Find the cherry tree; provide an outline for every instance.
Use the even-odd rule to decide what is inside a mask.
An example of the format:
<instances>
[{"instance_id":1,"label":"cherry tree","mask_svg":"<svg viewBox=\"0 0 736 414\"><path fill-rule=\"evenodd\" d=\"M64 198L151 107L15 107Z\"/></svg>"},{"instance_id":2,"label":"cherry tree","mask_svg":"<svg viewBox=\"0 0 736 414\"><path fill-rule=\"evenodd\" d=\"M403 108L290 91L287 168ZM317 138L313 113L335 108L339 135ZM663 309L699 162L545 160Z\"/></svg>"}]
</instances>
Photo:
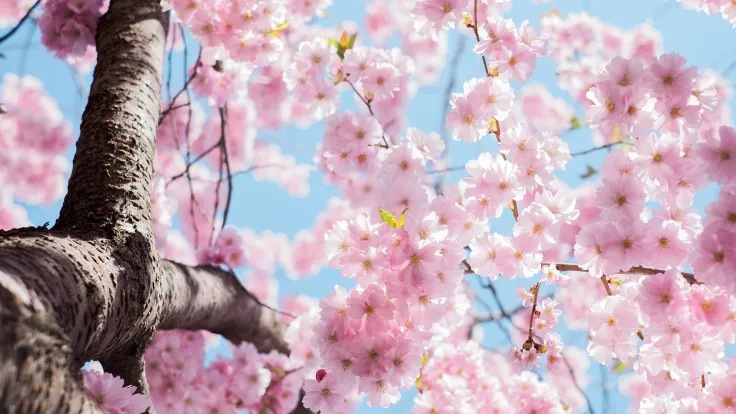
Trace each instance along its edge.
<instances>
[{"instance_id":1,"label":"cherry tree","mask_svg":"<svg viewBox=\"0 0 736 414\"><path fill-rule=\"evenodd\" d=\"M403 398L400 390L415 390L413 413L539 413L594 412L587 369L594 363L620 373L618 385L634 412L723 413L736 411L736 371L725 354L736 341L736 131L731 125L731 85L719 72L697 68L677 53L663 53L664 36L648 23L625 29L583 12L543 14L537 26L505 17L512 6L509 0L372 0L365 4L365 31L352 22L324 25L332 0L45 0L5 0L0 7L0 52L25 24L39 28L43 47L71 68L86 105L78 136L40 80L28 75L6 73L0 87L0 382L0 412L225 413L351 412L362 402L385 409ZM339 193L305 230L289 236L233 226L235 178L243 174L272 183L296 198L309 195L309 174L318 174ZM436 85L444 69L452 74L438 101L443 110L439 131L425 131L408 122L407 111L419 87ZM335 268L346 280L325 297L289 296L277 301L276 268L299 280ZM284 148L258 136L290 125L319 128L322 137L310 164L301 163ZM579 177L587 183L574 189L561 178L572 158L605 152L605 159ZM682 6L721 16L736 26L736 2L683 0ZM32 226L25 207L64 199L54 225ZM544 85L528 82L540 60L556 64L557 98ZM472 48L475 76L460 80L456 74L465 45ZM449 147L461 145L478 151L470 161L454 166ZM588 149L571 153L566 137L573 130L593 142ZM570 344L565 333L586 332L585 350ZM502 345L490 345L481 331L493 323ZM516 281L516 297L504 297L498 284ZM509 232L495 230L503 216L514 222ZM172 88L172 71L183 71L182 87ZM206 352L218 346L229 352L206 361ZM718 195L696 208L708 186ZM83 75L94 72L88 93ZM450 57L448 38L459 39ZM66 156L76 141L73 162Z\"/></svg>"}]
</instances>

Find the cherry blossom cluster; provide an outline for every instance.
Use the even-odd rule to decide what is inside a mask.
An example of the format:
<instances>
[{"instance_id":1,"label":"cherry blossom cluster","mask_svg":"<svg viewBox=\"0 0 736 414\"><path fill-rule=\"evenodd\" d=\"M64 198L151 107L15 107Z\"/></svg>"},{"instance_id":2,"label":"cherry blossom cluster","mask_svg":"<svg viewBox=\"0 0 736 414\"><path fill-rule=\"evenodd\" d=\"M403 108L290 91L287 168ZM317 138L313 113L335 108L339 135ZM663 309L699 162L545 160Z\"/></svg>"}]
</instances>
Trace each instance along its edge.
<instances>
[{"instance_id":1,"label":"cherry blossom cluster","mask_svg":"<svg viewBox=\"0 0 736 414\"><path fill-rule=\"evenodd\" d=\"M588 346L589 353L600 363L609 364L613 358L629 363L638 375L646 378L649 398L641 400L641 409L664 400L675 409L686 408L696 412L720 412L730 406L727 397L734 394L733 387L719 384L731 371L724 360L724 345L736 342L734 318L735 300L722 289L705 285L690 285L676 269L655 275L623 277L620 290L592 307L589 316L592 338ZM637 346L640 341L644 343L639 348L637 357ZM638 331L644 339L637 338Z\"/></svg>"},{"instance_id":2,"label":"cherry blossom cluster","mask_svg":"<svg viewBox=\"0 0 736 414\"><path fill-rule=\"evenodd\" d=\"M318 349L328 376L340 383L357 385L358 392L367 394L369 405L386 407L400 398L397 388L413 386L414 380L418 377L422 354L430 343L447 336L451 327L465 312L469 304L466 295L460 291L462 276L458 266L463 257L458 226L451 230L449 225L440 223L440 216L431 209L414 208L407 211L406 222L403 227L391 227L385 223L376 221L375 216L363 213L355 220L338 222L326 236L330 245L330 265L341 269L344 276L357 279L358 286L349 292L339 287L320 303L320 317L313 340ZM336 394L340 390L329 390Z\"/></svg>"},{"instance_id":3,"label":"cherry blossom cluster","mask_svg":"<svg viewBox=\"0 0 736 414\"><path fill-rule=\"evenodd\" d=\"M253 70L253 65L229 59L222 49L212 48L203 48L199 60L190 70L191 85L194 92L200 96L207 98L217 106L222 107L231 102L242 104L250 75Z\"/></svg>"},{"instance_id":4,"label":"cherry blossom cluster","mask_svg":"<svg viewBox=\"0 0 736 414\"><path fill-rule=\"evenodd\" d=\"M360 94L359 98L369 105L373 105L377 119L384 127L392 122L398 122L395 118L397 112L396 108L404 105L406 101L406 83L413 69L413 63L396 49L392 51L360 47L352 48L344 52L344 60L340 59L334 46L324 37L301 42L291 64L284 74L284 79L297 100L301 102L307 110L312 111L314 119L321 119L336 112L339 94L339 87L348 83ZM330 76L325 78L325 72ZM398 131L398 126L392 130Z\"/></svg>"},{"instance_id":5,"label":"cherry blossom cluster","mask_svg":"<svg viewBox=\"0 0 736 414\"><path fill-rule=\"evenodd\" d=\"M11 195L17 199L30 204L49 204L60 199L65 193L65 176L70 170L70 163L65 154L73 140L71 125L63 119L63 115L56 102L46 94L40 80L30 76L19 77L14 74L6 74L3 79L0 98L5 113L0 116L0 182L2 182L4 196ZM16 217L20 213L8 213Z\"/></svg>"},{"instance_id":6,"label":"cherry blossom cluster","mask_svg":"<svg viewBox=\"0 0 736 414\"><path fill-rule=\"evenodd\" d=\"M242 0L213 4L193 2L186 0L173 0L165 2L164 9L173 8L179 20L182 24L191 26L191 30L197 40L205 47L216 47L226 52L230 59L240 62L246 62L261 66L266 66L278 60L285 47L281 32L287 32L295 26L300 27L313 18L323 16L332 0Z\"/></svg>"},{"instance_id":7,"label":"cherry blossom cluster","mask_svg":"<svg viewBox=\"0 0 736 414\"><path fill-rule=\"evenodd\" d=\"M262 65L274 61L284 46L276 28L287 23L285 3L275 0L244 0L233 2L222 2L218 5L179 0L164 3L164 9L173 9L182 24L191 26L191 30L196 39L205 47L225 47L232 59Z\"/></svg>"},{"instance_id":8,"label":"cherry blossom cluster","mask_svg":"<svg viewBox=\"0 0 736 414\"><path fill-rule=\"evenodd\" d=\"M447 56L447 32L441 32L435 38L421 34L414 29L413 21L416 19L412 13L415 1L411 0L388 1L384 0L374 0L366 5L365 22L369 37L378 45L384 45L395 32L400 37L401 48L416 64L416 79L423 84L433 83L437 81L441 71L445 65Z\"/></svg>"},{"instance_id":9,"label":"cherry blossom cluster","mask_svg":"<svg viewBox=\"0 0 736 414\"><path fill-rule=\"evenodd\" d=\"M84 72L89 72L96 61L95 35L99 18L106 12L109 5L109 0L76 1L58 0L49 0L44 3L43 13L37 21L42 35L42 43L56 56L67 61Z\"/></svg>"},{"instance_id":10,"label":"cherry blossom cluster","mask_svg":"<svg viewBox=\"0 0 736 414\"><path fill-rule=\"evenodd\" d=\"M541 34L548 42L549 56L558 63L557 82L562 89L568 91L574 98L583 103L587 102L586 93L590 85L594 83L596 78L610 58L617 56L627 59L636 59L647 63L652 57L659 56L663 49L662 34L646 22L628 30L602 21L584 12L572 13L565 17L555 12L542 16L540 23Z\"/></svg>"},{"instance_id":11,"label":"cherry blossom cluster","mask_svg":"<svg viewBox=\"0 0 736 414\"><path fill-rule=\"evenodd\" d=\"M560 413L565 412L565 404L554 385L556 378L548 383L541 381L531 371L521 371L502 354L486 352L476 343L471 341L460 345L445 344L438 346L428 357L418 382L419 393L416 398L413 413L426 414L441 412L537 412Z\"/></svg>"},{"instance_id":12,"label":"cherry blossom cluster","mask_svg":"<svg viewBox=\"0 0 736 414\"><path fill-rule=\"evenodd\" d=\"M312 25L302 26L295 30L291 24L282 38L285 42L286 49L279 54L280 58L269 65L258 69L252 74L248 88L248 95L255 105L258 115L255 122L259 127L271 130L277 130L285 124L292 124L302 127L307 127L325 116L314 105L314 99L303 101L287 83L285 74L292 65L294 57L303 42L309 42L316 38L329 39L336 41L342 37L357 34L357 27L352 22L343 22L337 27L332 27Z\"/></svg>"},{"instance_id":13,"label":"cherry blossom cluster","mask_svg":"<svg viewBox=\"0 0 736 414\"><path fill-rule=\"evenodd\" d=\"M435 37L448 28L455 28L460 29L475 17L482 22L494 17L502 16L511 6L511 0L417 0L414 4L411 17L415 30L420 34Z\"/></svg>"},{"instance_id":14,"label":"cherry blossom cluster","mask_svg":"<svg viewBox=\"0 0 736 414\"><path fill-rule=\"evenodd\" d=\"M484 223L473 219L454 200L440 196L430 200L422 183L427 175L423 163L439 156L444 146L437 136L410 129L400 143L377 149L375 166L368 169L372 182L415 184L387 189L355 201L370 209L348 221L338 221L326 235L330 266L341 269L343 276L356 279L359 286L348 292L339 287L320 304L319 319L313 339L329 382L308 382L307 387L317 393L347 396L355 386L358 392L367 394L369 405L386 407L400 398L397 388L412 386L421 364L421 355L431 346L450 336L467 311L469 299L462 289L460 264L464 256L462 248L484 229ZM380 127L370 115L339 113L326 121L326 146L351 146L355 139L359 145L370 148L369 144L359 142L370 137L379 142L378 137L364 133L372 130L380 134ZM345 398L321 399L316 395L304 400L317 409L328 406L338 413ZM344 165L345 171L361 170L360 162ZM337 117L343 122L330 122ZM333 384L349 384L342 388Z\"/></svg>"},{"instance_id":15,"label":"cherry blossom cluster","mask_svg":"<svg viewBox=\"0 0 736 414\"><path fill-rule=\"evenodd\" d=\"M525 81L530 77L534 70L537 58L546 55L547 51L545 41L537 34L536 30L525 21L517 28L512 19L494 19L489 18L475 28L481 39L474 47L474 52L489 56L492 74L501 76L516 81Z\"/></svg>"},{"instance_id":16,"label":"cherry blossom cluster","mask_svg":"<svg viewBox=\"0 0 736 414\"><path fill-rule=\"evenodd\" d=\"M492 120L503 121L509 116L514 100L514 93L507 79L500 77L487 77L479 79L476 78L466 82L463 87L463 93L453 95L451 99L452 108L447 117L447 127L451 129L454 140L462 140L466 142L474 142L489 134Z\"/></svg>"},{"instance_id":17,"label":"cherry blossom cluster","mask_svg":"<svg viewBox=\"0 0 736 414\"><path fill-rule=\"evenodd\" d=\"M684 8L696 10L711 15L709 14L721 13L722 17L728 21L736 29L736 4L730 0L677 0Z\"/></svg>"},{"instance_id":18,"label":"cherry blossom cluster","mask_svg":"<svg viewBox=\"0 0 736 414\"><path fill-rule=\"evenodd\" d=\"M159 413L203 412L235 413L243 409L259 412L264 409L269 412L289 413L296 405L302 380L299 373L300 367L295 365L284 355L274 351L268 354L260 354L252 344L245 343L232 347L231 357L219 356L205 368L205 358L206 340L203 332L175 331L157 332L152 345L146 351L146 373L154 406Z\"/></svg>"},{"instance_id":19,"label":"cherry blossom cluster","mask_svg":"<svg viewBox=\"0 0 736 414\"><path fill-rule=\"evenodd\" d=\"M595 84L588 92L589 106L585 117L606 143L630 136L637 139L653 128L663 133L669 133L675 136L688 135L688 138L697 136L690 133L697 129L707 131L720 125L724 120L724 105L726 92L723 87L723 80L711 73L697 74L696 67L687 67L684 57L671 53L647 61L646 66L639 60L629 60L619 57L612 58L599 76Z\"/></svg>"},{"instance_id":20,"label":"cherry blossom cluster","mask_svg":"<svg viewBox=\"0 0 736 414\"><path fill-rule=\"evenodd\" d=\"M564 99L553 97L549 90L541 84L533 83L535 84L527 84L521 88L518 103L521 115L533 126L539 130L554 135L558 135L568 130L578 128L580 122L577 118L574 111Z\"/></svg>"},{"instance_id":21,"label":"cherry blossom cluster","mask_svg":"<svg viewBox=\"0 0 736 414\"><path fill-rule=\"evenodd\" d=\"M151 401L147 396L136 393L135 387L124 385L124 380L109 373L102 371L101 366L97 363L88 369L82 370L83 385L86 394L103 411L110 414L140 414L145 412L151 406Z\"/></svg>"}]
</instances>

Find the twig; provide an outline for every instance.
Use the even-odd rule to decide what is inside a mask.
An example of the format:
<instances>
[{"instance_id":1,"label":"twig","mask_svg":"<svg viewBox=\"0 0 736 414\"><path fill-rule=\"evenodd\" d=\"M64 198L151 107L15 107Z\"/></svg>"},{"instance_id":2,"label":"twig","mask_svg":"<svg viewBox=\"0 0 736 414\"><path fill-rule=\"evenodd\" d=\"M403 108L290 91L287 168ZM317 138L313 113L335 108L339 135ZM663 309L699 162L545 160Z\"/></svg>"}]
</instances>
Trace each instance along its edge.
<instances>
[{"instance_id":1,"label":"twig","mask_svg":"<svg viewBox=\"0 0 736 414\"><path fill-rule=\"evenodd\" d=\"M528 341L534 344L533 337L533 324L535 317L539 291L540 289L541 279L534 287L534 296L532 309L529 323L528 336Z\"/></svg>"},{"instance_id":2,"label":"twig","mask_svg":"<svg viewBox=\"0 0 736 414\"><path fill-rule=\"evenodd\" d=\"M1 43L10 38L22 25L30 16L33 11L41 2L41 0L37 0L31 7L27 12L15 26L7 33L0 38L0 43Z\"/></svg>"},{"instance_id":3,"label":"twig","mask_svg":"<svg viewBox=\"0 0 736 414\"><path fill-rule=\"evenodd\" d=\"M573 383L577 389L583 396L586 401L587 407L590 414L595 414L591 401L587 395L578 383L571 365L567 360L563 353L561 356L563 361L567 367L569 371Z\"/></svg>"},{"instance_id":4,"label":"twig","mask_svg":"<svg viewBox=\"0 0 736 414\"><path fill-rule=\"evenodd\" d=\"M199 65L201 60L202 50L200 49L199 55L194 65L194 70L191 76L187 80L184 85L171 100L169 106L166 110L161 113L159 120L159 125L161 125L166 116L171 112L176 101L181 94L188 90L190 83L197 77ZM186 64L185 69L186 71Z\"/></svg>"},{"instance_id":5,"label":"twig","mask_svg":"<svg viewBox=\"0 0 736 414\"><path fill-rule=\"evenodd\" d=\"M476 38L476 42L480 42L479 32L478 31L477 16L478 0L474 0L474 14L473 19L474 19L472 28ZM490 77L491 76L484 53L481 56L486 76Z\"/></svg>"},{"instance_id":6,"label":"twig","mask_svg":"<svg viewBox=\"0 0 736 414\"><path fill-rule=\"evenodd\" d=\"M438 174L443 173L460 170L463 170L467 167L463 166L456 166L454 167L448 167L443 169L427 171L427 174Z\"/></svg>"},{"instance_id":7,"label":"twig","mask_svg":"<svg viewBox=\"0 0 736 414\"><path fill-rule=\"evenodd\" d=\"M361 94L350 80L346 78L345 80L351 87L360 99L366 106L371 116L375 117L370 101ZM384 133L382 133L383 144L378 144L376 145L382 148L389 148L389 145L387 141Z\"/></svg>"},{"instance_id":8,"label":"twig","mask_svg":"<svg viewBox=\"0 0 736 414\"><path fill-rule=\"evenodd\" d=\"M500 134L501 136L501 124L497 119L495 122L496 127L495 131L493 131L496 137L498 143L500 147L501 141ZM511 202L512 208L512 212L516 221L518 221L519 216L519 212L517 203L515 199L512 199ZM506 155L501 152L502 159L507 161ZM500 149L499 147L499 153Z\"/></svg>"},{"instance_id":9,"label":"twig","mask_svg":"<svg viewBox=\"0 0 736 414\"><path fill-rule=\"evenodd\" d=\"M618 274L637 274L652 275L666 272L665 270L649 268L641 266L635 266L627 270L622 270L615 273ZM551 263L543 262L541 266L554 266L561 271L571 271L588 272L587 270L582 268L577 264L565 263ZM684 272L680 272L683 277L691 284L702 284L695 279L695 275L692 273Z\"/></svg>"},{"instance_id":10,"label":"twig","mask_svg":"<svg viewBox=\"0 0 736 414\"><path fill-rule=\"evenodd\" d=\"M233 178L230 165L227 144L225 137L226 132L227 112L227 105L224 108L220 108L221 125L222 143L222 151L226 170L228 189L226 202L223 214L222 228L226 225L231 202L231 200L233 189Z\"/></svg>"},{"instance_id":11,"label":"twig","mask_svg":"<svg viewBox=\"0 0 736 414\"><path fill-rule=\"evenodd\" d=\"M606 276L604 275L603 274L600 278L604 286L608 296L613 296L613 294Z\"/></svg>"},{"instance_id":12,"label":"twig","mask_svg":"<svg viewBox=\"0 0 736 414\"><path fill-rule=\"evenodd\" d=\"M623 144L623 142L613 142L615 143L611 143L581 151L569 154L572 156L576 156L585 155L603 149L608 149L616 146L620 144Z\"/></svg>"},{"instance_id":13,"label":"twig","mask_svg":"<svg viewBox=\"0 0 736 414\"><path fill-rule=\"evenodd\" d=\"M200 154L191 162L187 161L186 166L184 171L173 176L166 184L167 186L178 179L184 176L184 175L188 175L190 170L191 166L197 163L214 150L221 146L219 139L218 142ZM189 150L187 150L187 158L189 158Z\"/></svg>"}]
</instances>

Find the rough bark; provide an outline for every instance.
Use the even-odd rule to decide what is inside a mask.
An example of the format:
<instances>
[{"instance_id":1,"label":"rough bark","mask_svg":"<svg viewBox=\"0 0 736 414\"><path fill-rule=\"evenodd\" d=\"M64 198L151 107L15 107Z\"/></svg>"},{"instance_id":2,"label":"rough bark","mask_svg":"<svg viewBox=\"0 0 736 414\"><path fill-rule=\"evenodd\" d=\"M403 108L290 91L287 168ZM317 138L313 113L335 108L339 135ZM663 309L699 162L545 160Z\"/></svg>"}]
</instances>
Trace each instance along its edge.
<instances>
[{"instance_id":1,"label":"rough bark","mask_svg":"<svg viewBox=\"0 0 736 414\"><path fill-rule=\"evenodd\" d=\"M142 355L158 329L204 329L223 335L233 342L251 341L262 351L289 351L281 336L282 328L274 311L262 306L229 272L210 267L190 267L159 259L152 233L149 188L153 170L156 127L160 111L161 79L167 18L156 0L112 0L107 14L99 21L97 37L98 61L81 129L68 190L55 228L26 228L0 232L0 413L91 413L100 411L83 393L79 368L90 358L101 361L106 370L125 379L125 383L147 392Z\"/></svg>"},{"instance_id":2,"label":"rough bark","mask_svg":"<svg viewBox=\"0 0 736 414\"><path fill-rule=\"evenodd\" d=\"M160 100L164 53L168 15L162 12L158 2L150 0L119 0L111 2L108 12L99 21L96 39L98 59L87 105L82 120L81 131L67 193L55 228L80 231L105 237L115 236L111 232L127 233L139 232L147 236L151 235L151 205L148 192L152 176L156 129L161 105Z\"/></svg>"}]
</instances>

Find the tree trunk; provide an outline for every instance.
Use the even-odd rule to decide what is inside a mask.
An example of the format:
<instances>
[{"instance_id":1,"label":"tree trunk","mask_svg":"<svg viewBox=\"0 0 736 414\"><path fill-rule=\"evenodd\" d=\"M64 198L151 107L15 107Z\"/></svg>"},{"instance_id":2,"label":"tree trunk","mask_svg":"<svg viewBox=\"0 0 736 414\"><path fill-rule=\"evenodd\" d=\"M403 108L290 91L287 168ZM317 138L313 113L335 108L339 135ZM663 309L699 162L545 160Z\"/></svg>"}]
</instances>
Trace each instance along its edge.
<instances>
[{"instance_id":1,"label":"tree trunk","mask_svg":"<svg viewBox=\"0 0 736 414\"><path fill-rule=\"evenodd\" d=\"M159 117L164 48L168 19L156 0L112 0L109 10L99 23L97 37L98 62L81 128L68 189L58 221L53 228L23 228L0 233L0 413L99 413L97 406L84 395L79 369L89 359L101 360L106 370L147 393L142 356L158 329L204 329L221 334L235 343L246 341L254 343L263 352L273 349L288 353L277 314L262 305L228 272L210 267L192 267L160 260L153 238L149 189L152 176L156 129Z\"/></svg>"}]
</instances>

